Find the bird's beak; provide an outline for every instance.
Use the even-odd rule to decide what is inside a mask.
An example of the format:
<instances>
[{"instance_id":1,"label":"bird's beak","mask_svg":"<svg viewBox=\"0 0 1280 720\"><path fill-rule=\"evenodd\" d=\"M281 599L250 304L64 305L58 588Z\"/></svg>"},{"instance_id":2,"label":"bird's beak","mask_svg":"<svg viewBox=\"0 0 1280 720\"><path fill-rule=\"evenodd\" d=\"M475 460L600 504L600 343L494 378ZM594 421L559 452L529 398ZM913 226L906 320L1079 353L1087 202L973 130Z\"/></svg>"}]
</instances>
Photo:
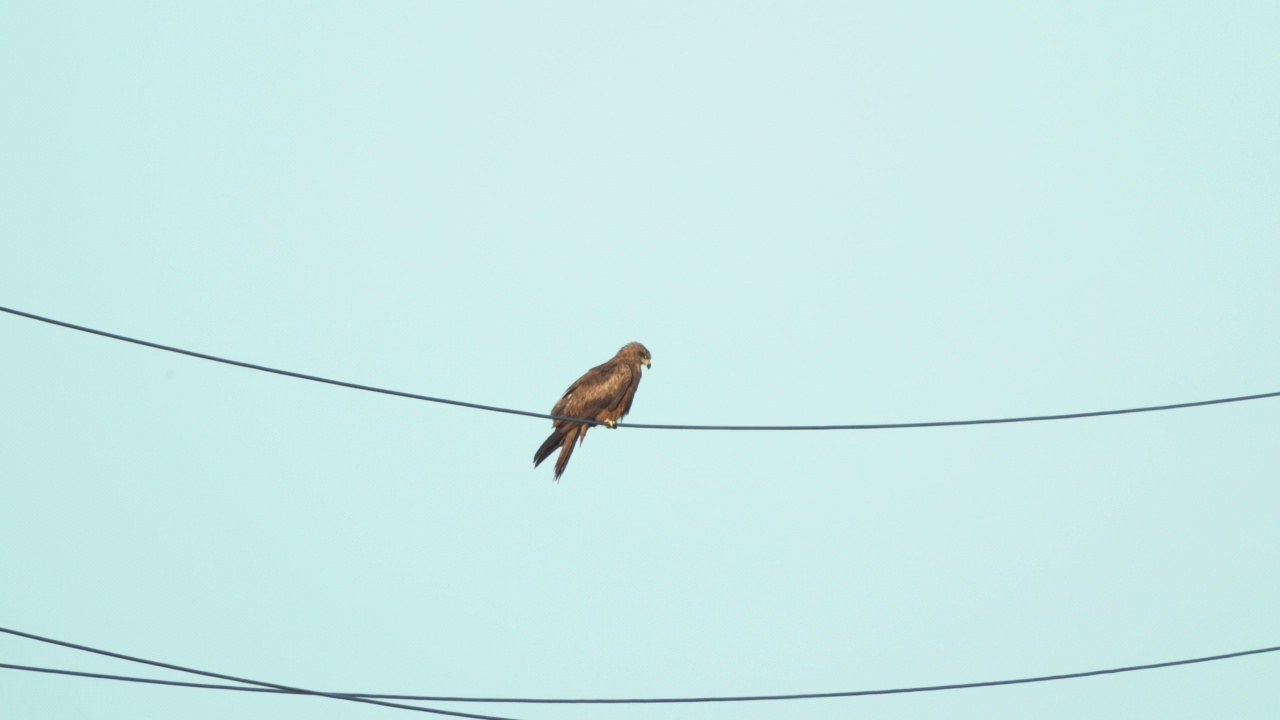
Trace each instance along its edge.
<instances>
[{"instance_id":1,"label":"bird's beak","mask_svg":"<svg viewBox=\"0 0 1280 720\"><path fill-rule=\"evenodd\" d=\"M651 369L651 360L646 359L644 362L645 366L647 369Z\"/></svg>"}]
</instances>

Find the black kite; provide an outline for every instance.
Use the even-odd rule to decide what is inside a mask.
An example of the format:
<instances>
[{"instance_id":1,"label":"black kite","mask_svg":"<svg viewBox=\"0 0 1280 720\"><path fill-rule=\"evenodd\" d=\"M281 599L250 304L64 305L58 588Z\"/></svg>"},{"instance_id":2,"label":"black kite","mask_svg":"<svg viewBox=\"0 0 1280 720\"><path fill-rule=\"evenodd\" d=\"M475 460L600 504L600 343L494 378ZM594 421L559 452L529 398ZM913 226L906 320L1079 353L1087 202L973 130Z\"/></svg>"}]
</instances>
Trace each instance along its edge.
<instances>
[{"instance_id":1,"label":"black kite","mask_svg":"<svg viewBox=\"0 0 1280 720\"><path fill-rule=\"evenodd\" d=\"M622 347L612 359L591 369L570 386L551 411L551 415L595 420L612 429L629 412L641 377L641 364L651 368L651 354L641 343L633 342ZM558 446L560 453L555 466L554 480L558 481L568 464L576 443L581 444L590 425L566 420L553 420L554 432L541 444L534 457L535 467L548 458Z\"/></svg>"}]
</instances>

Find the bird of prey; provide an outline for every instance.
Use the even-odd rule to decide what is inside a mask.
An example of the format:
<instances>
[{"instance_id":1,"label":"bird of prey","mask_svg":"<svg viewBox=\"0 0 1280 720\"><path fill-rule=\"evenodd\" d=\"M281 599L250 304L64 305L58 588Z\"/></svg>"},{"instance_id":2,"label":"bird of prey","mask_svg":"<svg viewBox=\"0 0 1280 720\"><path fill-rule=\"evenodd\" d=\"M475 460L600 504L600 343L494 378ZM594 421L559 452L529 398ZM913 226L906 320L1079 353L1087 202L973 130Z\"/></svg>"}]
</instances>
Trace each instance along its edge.
<instances>
[{"instance_id":1,"label":"bird of prey","mask_svg":"<svg viewBox=\"0 0 1280 720\"><path fill-rule=\"evenodd\" d=\"M610 428L616 428L617 422L629 412L641 377L641 364L651 368L651 353L640 343L632 342L622 347L612 359L591 369L570 386L551 411L552 415L598 421ZM564 420L553 420L554 430L538 449L534 457L535 467L545 460L559 447L560 453L555 466L554 480L558 481L568 464L576 443L580 444L591 425Z\"/></svg>"}]
</instances>

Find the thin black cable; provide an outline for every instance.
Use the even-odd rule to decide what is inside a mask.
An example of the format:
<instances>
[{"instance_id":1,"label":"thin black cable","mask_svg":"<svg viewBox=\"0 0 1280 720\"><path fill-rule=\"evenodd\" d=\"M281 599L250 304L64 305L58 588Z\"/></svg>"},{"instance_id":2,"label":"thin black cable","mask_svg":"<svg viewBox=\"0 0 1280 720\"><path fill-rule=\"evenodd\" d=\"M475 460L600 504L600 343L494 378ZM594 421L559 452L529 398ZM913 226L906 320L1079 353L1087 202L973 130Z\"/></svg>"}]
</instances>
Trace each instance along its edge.
<instances>
[{"instance_id":1,"label":"thin black cable","mask_svg":"<svg viewBox=\"0 0 1280 720\"><path fill-rule=\"evenodd\" d=\"M1073 413L986 419L897 423L816 425L762 425L750 426L619 423L618 428L671 430L807 431L828 430L876 430L1019 423L1073 419L1172 410L1280 397L1280 391L1242 396L1144 407ZM555 420L569 420L595 426L604 424L594 420L553 415L429 396L332 379L254 364L174 347L86 327L1 306L2 312L70 329L165 351L225 364L289 377L359 390L481 410Z\"/></svg>"},{"instance_id":2,"label":"thin black cable","mask_svg":"<svg viewBox=\"0 0 1280 720\"><path fill-rule=\"evenodd\" d=\"M1046 682L1156 669L1209 662L1280 651L1280 646L1271 647L1189 659L1090 671L1004 680L854 691L765 695L656 698L531 698L438 696L362 693L323 693L328 697L471 703L564 704L681 704L821 699L943 691ZM110 680L204 689L293 694L319 694L314 692L289 689L282 686L246 687L173 681L0 663L0 668ZM0 628L0 630L43 641L164 667L174 667L73 645ZM209 673L199 673L225 679L230 678Z\"/></svg>"},{"instance_id":3,"label":"thin black cable","mask_svg":"<svg viewBox=\"0 0 1280 720\"><path fill-rule=\"evenodd\" d=\"M567 418L545 414L460 401L359 384L259 365L179 348L99 330L0 306L0 311L54 325L87 333L174 353L239 367L316 382L370 392L491 411L547 419L568 419L592 425L604 424L596 421L578 418Z\"/></svg>"},{"instance_id":4,"label":"thin black cable","mask_svg":"<svg viewBox=\"0 0 1280 720\"><path fill-rule=\"evenodd\" d=\"M102 679L125 682L189 688L260 693L300 694L268 687L222 685L218 684L189 682L90 672L5 663L0 663L0 668L21 671L96 679Z\"/></svg>"},{"instance_id":5,"label":"thin black cable","mask_svg":"<svg viewBox=\"0 0 1280 720\"><path fill-rule=\"evenodd\" d=\"M192 674L267 688L277 692L324 697L353 702L477 720L517 720L513 718L460 712L392 702L388 702L384 699L377 699L309 690L291 686L243 678L230 675L195 669L173 664L141 658L41 636L16 630L0 627L0 632L59 646L128 661Z\"/></svg>"},{"instance_id":6,"label":"thin black cable","mask_svg":"<svg viewBox=\"0 0 1280 720\"><path fill-rule=\"evenodd\" d=\"M618 423L618 427L667 430L746 430L750 431L829 430L861 430L900 429L1019 423L1073 419L1161 411L1280 397L1280 391L1253 395L1153 406L1073 413L1002 418L898 423L826 425L756 426L671 425L657 424Z\"/></svg>"}]
</instances>

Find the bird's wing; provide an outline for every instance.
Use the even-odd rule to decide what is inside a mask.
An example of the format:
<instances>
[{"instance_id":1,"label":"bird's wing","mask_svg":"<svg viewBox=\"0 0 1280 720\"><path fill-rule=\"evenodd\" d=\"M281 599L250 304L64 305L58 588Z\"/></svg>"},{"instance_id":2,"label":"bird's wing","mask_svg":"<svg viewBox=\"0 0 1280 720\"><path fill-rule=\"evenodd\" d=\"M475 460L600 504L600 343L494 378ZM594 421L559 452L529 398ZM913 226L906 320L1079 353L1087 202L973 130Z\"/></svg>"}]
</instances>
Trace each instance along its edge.
<instances>
[{"instance_id":1,"label":"bird's wing","mask_svg":"<svg viewBox=\"0 0 1280 720\"><path fill-rule=\"evenodd\" d=\"M601 412L606 412L606 419L616 419L627 412L638 382L638 372L625 363L611 361L591 369L568 388L553 410L552 414L573 417L596 419Z\"/></svg>"}]
</instances>

